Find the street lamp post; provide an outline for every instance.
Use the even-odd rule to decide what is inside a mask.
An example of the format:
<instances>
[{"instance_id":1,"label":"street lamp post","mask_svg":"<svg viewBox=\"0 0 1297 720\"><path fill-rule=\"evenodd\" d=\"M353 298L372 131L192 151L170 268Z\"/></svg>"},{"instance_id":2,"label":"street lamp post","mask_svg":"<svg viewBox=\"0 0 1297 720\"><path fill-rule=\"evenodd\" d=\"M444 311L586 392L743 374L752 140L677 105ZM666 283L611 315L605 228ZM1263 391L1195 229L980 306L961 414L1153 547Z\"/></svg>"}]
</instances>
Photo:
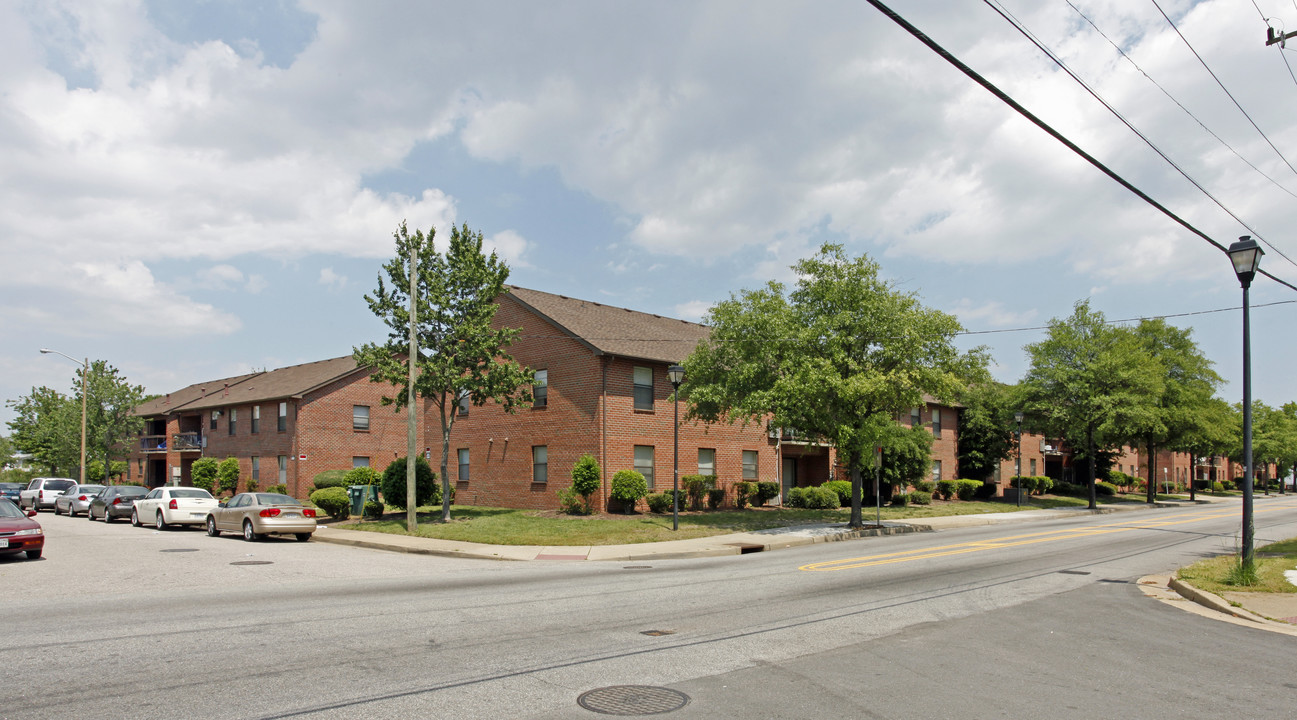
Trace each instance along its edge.
<instances>
[{"instance_id":1,"label":"street lamp post","mask_svg":"<svg viewBox=\"0 0 1297 720\"><path fill-rule=\"evenodd\" d=\"M1250 318L1249 291L1251 282L1255 275L1263 252L1258 243L1249 236L1240 236L1239 241L1230 245L1228 252L1243 291L1243 437L1244 463L1242 525L1243 542L1241 564L1246 569L1251 569L1254 564L1253 481L1251 384L1250 361Z\"/></svg>"},{"instance_id":2,"label":"street lamp post","mask_svg":"<svg viewBox=\"0 0 1297 720\"><path fill-rule=\"evenodd\" d=\"M1022 412L1016 412L1014 417L1017 425L1016 434L1016 448L1015 471L1018 486L1016 496L1018 506L1020 507L1022 503L1022 492L1021 463L1021 427L1024 416Z\"/></svg>"},{"instance_id":3,"label":"street lamp post","mask_svg":"<svg viewBox=\"0 0 1297 720\"><path fill-rule=\"evenodd\" d=\"M42 347L40 354L57 354L83 366L82 387L81 437L80 452L80 484L86 484L86 430L87 402L87 382L89 371L88 357L83 361L78 361L74 358L62 352Z\"/></svg>"},{"instance_id":4,"label":"street lamp post","mask_svg":"<svg viewBox=\"0 0 1297 720\"><path fill-rule=\"evenodd\" d=\"M678 530L678 482L679 478L678 465L678 391L684 377L684 370L682 366L673 364L668 367L668 374L673 390L673 531Z\"/></svg>"}]
</instances>

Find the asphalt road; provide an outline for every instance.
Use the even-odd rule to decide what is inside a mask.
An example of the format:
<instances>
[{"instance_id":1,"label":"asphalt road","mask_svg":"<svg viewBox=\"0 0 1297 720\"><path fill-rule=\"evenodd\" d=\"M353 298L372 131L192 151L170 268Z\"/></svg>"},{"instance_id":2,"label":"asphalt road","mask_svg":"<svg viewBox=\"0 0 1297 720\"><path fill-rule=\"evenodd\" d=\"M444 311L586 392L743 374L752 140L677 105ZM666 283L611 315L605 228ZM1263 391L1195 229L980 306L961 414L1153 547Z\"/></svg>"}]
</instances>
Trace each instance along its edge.
<instances>
[{"instance_id":1,"label":"asphalt road","mask_svg":"<svg viewBox=\"0 0 1297 720\"><path fill-rule=\"evenodd\" d=\"M664 717L1121 718L1201 717L1285 718L1297 715L1297 684L1291 671L1297 639L1209 619L1144 597L1134 580L1235 548L1239 519L1237 504L865 539L735 557L638 563L548 562L514 563L415 556L287 539L249 544L235 537L207 538L200 529L161 532L40 514L49 539L43 560L0 559L7 641L0 648L0 718L590 718L600 716L577 704L582 694L598 708L621 702L634 711L688 701ZM1297 499L1271 498L1257 501L1257 542L1297 536ZM643 693L608 687L647 686Z\"/></svg>"}]
</instances>

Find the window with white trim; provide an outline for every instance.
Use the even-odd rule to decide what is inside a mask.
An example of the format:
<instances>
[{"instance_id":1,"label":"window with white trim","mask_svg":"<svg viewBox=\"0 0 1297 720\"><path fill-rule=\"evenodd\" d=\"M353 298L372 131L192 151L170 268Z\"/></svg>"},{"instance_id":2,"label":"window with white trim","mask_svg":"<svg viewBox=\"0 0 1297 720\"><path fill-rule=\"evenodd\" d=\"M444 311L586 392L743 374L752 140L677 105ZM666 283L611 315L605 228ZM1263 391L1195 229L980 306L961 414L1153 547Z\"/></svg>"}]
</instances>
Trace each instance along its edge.
<instances>
[{"instance_id":1,"label":"window with white trim","mask_svg":"<svg viewBox=\"0 0 1297 720\"><path fill-rule=\"evenodd\" d=\"M742 477L744 481L757 481L759 478L758 463L758 451L744 450L742 453Z\"/></svg>"},{"instance_id":2,"label":"window with white trim","mask_svg":"<svg viewBox=\"0 0 1297 720\"><path fill-rule=\"evenodd\" d=\"M534 374L533 385L533 407L541 408L547 407L548 381L548 370L536 370Z\"/></svg>"},{"instance_id":3,"label":"window with white trim","mask_svg":"<svg viewBox=\"0 0 1297 720\"><path fill-rule=\"evenodd\" d=\"M279 455L277 459L278 461L278 479L277 477L278 484L287 485L287 463L288 457L285 455Z\"/></svg>"},{"instance_id":4,"label":"window with white trim","mask_svg":"<svg viewBox=\"0 0 1297 720\"><path fill-rule=\"evenodd\" d=\"M370 457L366 456L353 456L352 460L353 468L366 467L370 467Z\"/></svg>"},{"instance_id":5,"label":"window with white trim","mask_svg":"<svg viewBox=\"0 0 1297 720\"><path fill-rule=\"evenodd\" d=\"M353 430L360 431L368 431L370 428L369 406L357 405L353 405Z\"/></svg>"},{"instance_id":6,"label":"window with white trim","mask_svg":"<svg viewBox=\"0 0 1297 720\"><path fill-rule=\"evenodd\" d=\"M711 476L716 475L715 464L715 449L705 448L698 449L698 475Z\"/></svg>"},{"instance_id":7,"label":"window with white trim","mask_svg":"<svg viewBox=\"0 0 1297 720\"><path fill-rule=\"evenodd\" d=\"M251 434L259 434L260 412L260 406L257 405L252 406L251 429Z\"/></svg>"},{"instance_id":8,"label":"window with white trim","mask_svg":"<svg viewBox=\"0 0 1297 720\"><path fill-rule=\"evenodd\" d=\"M280 402L278 406L277 430L281 432L286 431L287 419L287 402Z\"/></svg>"},{"instance_id":9,"label":"window with white trim","mask_svg":"<svg viewBox=\"0 0 1297 720\"><path fill-rule=\"evenodd\" d=\"M941 417L941 413L940 409L934 407L931 412L931 429L934 437L940 437L942 432Z\"/></svg>"},{"instance_id":10,"label":"window with white trim","mask_svg":"<svg viewBox=\"0 0 1297 720\"><path fill-rule=\"evenodd\" d=\"M547 483L547 467L548 463L547 450L547 446L532 446L533 462L533 483Z\"/></svg>"},{"instance_id":11,"label":"window with white trim","mask_svg":"<svg viewBox=\"0 0 1297 720\"><path fill-rule=\"evenodd\" d=\"M654 398L653 375L653 369L649 367L634 366L633 371L633 389L634 411L652 411Z\"/></svg>"},{"instance_id":12,"label":"window with white trim","mask_svg":"<svg viewBox=\"0 0 1297 720\"><path fill-rule=\"evenodd\" d=\"M921 409L917 407L911 409L910 414L910 425L912 428L921 426Z\"/></svg>"},{"instance_id":13,"label":"window with white trim","mask_svg":"<svg viewBox=\"0 0 1297 720\"><path fill-rule=\"evenodd\" d=\"M251 456L251 479L255 481L260 480L260 456Z\"/></svg>"},{"instance_id":14,"label":"window with white trim","mask_svg":"<svg viewBox=\"0 0 1297 720\"><path fill-rule=\"evenodd\" d=\"M642 474L646 480L647 486L650 491L655 488L654 471L654 446L635 445L634 448L634 470Z\"/></svg>"},{"instance_id":15,"label":"window with white trim","mask_svg":"<svg viewBox=\"0 0 1297 720\"><path fill-rule=\"evenodd\" d=\"M942 462L939 460L934 460L932 466L932 481L940 481L942 478Z\"/></svg>"},{"instance_id":16,"label":"window with white trim","mask_svg":"<svg viewBox=\"0 0 1297 720\"><path fill-rule=\"evenodd\" d=\"M468 482L470 478L470 450L467 448L460 448L457 450L458 462L458 474L457 478L458 482Z\"/></svg>"},{"instance_id":17,"label":"window with white trim","mask_svg":"<svg viewBox=\"0 0 1297 720\"><path fill-rule=\"evenodd\" d=\"M228 434L232 436L236 434L237 410L236 408L229 408L228 430Z\"/></svg>"}]
</instances>

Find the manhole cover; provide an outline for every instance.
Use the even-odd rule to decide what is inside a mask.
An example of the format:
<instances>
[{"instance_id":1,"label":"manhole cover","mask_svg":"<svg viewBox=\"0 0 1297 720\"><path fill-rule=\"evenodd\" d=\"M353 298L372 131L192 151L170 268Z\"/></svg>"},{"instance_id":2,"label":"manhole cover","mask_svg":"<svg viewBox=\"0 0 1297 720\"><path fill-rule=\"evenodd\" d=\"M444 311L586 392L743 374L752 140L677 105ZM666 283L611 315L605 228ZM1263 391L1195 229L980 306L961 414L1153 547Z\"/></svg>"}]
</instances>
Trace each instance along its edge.
<instances>
[{"instance_id":1,"label":"manhole cover","mask_svg":"<svg viewBox=\"0 0 1297 720\"><path fill-rule=\"evenodd\" d=\"M678 710L689 703L689 697L683 693L668 688L651 686L624 685L607 687L588 691L579 696L578 704L585 709L602 714L625 716L632 716L662 714Z\"/></svg>"},{"instance_id":2,"label":"manhole cover","mask_svg":"<svg viewBox=\"0 0 1297 720\"><path fill-rule=\"evenodd\" d=\"M268 565L274 562L270 561L252 560L250 561L236 561L229 563L232 565L240 566L263 565Z\"/></svg>"},{"instance_id":3,"label":"manhole cover","mask_svg":"<svg viewBox=\"0 0 1297 720\"><path fill-rule=\"evenodd\" d=\"M159 551L162 552L167 553L174 552L196 552L199 550L195 548L173 548L171 549L163 549Z\"/></svg>"}]
</instances>

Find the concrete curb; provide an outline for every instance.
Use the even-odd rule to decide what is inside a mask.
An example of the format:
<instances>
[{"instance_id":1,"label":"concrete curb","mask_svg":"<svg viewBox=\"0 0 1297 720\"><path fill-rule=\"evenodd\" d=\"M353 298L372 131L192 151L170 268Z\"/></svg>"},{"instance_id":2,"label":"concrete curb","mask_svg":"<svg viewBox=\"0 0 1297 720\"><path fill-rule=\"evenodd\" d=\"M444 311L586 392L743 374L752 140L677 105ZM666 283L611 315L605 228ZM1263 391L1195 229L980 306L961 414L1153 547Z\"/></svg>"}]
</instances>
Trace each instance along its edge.
<instances>
[{"instance_id":1,"label":"concrete curb","mask_svg":"<svg viewBox=\"0 0 1297 720\"><path fill-rule=\"evenodd\" d=\"M1170 577L1168 583L1169 587L1183 597L1211 610L1254 622L1261 623L1269 623L1267 619L1254 614L1244 609L1234 606L1219 596L1197 588L1174 577Z\"/></svg>"}]
</instances>

